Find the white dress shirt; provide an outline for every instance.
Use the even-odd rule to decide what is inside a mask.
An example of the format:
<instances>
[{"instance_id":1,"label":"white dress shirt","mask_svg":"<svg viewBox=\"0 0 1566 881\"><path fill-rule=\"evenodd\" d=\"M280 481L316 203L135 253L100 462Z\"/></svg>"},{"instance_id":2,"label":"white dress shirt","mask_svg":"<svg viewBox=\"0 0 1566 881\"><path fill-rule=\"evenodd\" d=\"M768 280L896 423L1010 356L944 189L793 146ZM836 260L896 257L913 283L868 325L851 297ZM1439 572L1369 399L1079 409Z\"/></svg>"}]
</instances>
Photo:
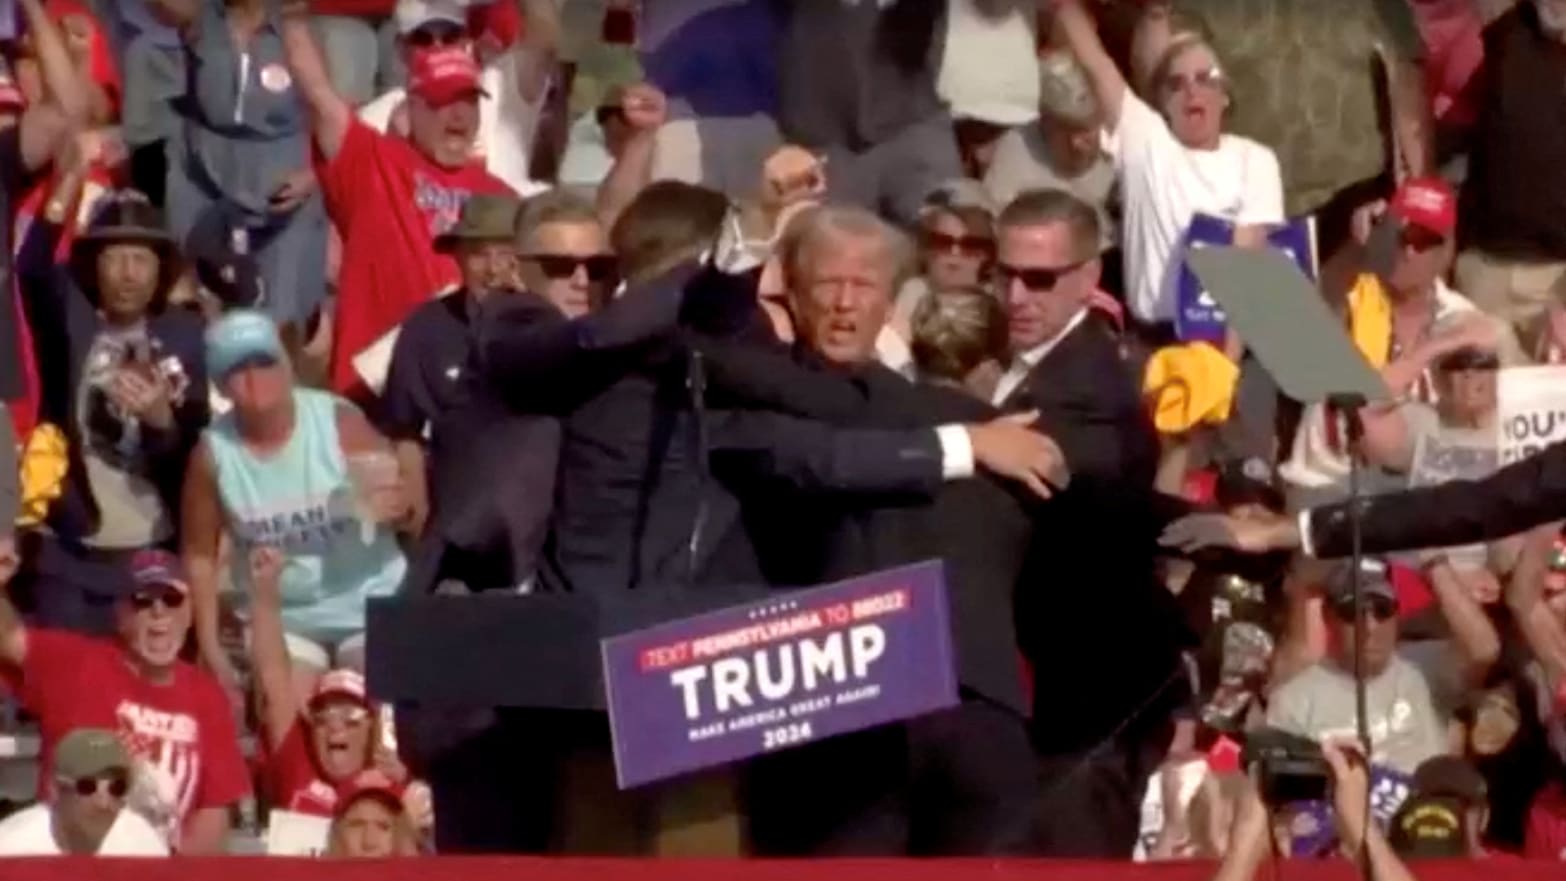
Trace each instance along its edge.
<instances>
[{"instance_id":1,"label":"white dress shirt","mask_svg":"<svg viewBox=\"0 0 1566 881\"><path fill-rule=\"evenodd\" d=\"M1083 306L1067 323L1057 335L1017 355L997 384L992 400L993 405L1000 406L1023 383L1033 368L1068 335L1076 329L1087 317L1088 308Z\"/></svg>"}]
</instances>

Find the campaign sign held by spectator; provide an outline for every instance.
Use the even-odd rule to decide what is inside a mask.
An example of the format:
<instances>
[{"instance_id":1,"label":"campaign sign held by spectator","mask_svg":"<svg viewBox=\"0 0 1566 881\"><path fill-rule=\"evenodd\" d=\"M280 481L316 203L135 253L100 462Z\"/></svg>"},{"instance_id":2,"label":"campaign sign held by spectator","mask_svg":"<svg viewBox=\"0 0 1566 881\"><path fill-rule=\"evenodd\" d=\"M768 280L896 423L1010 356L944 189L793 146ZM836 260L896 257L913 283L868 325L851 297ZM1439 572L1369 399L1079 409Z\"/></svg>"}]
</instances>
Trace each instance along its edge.
<instances>
[{"instance_id":1,"label":"campaign sign held by spectator","mask_svg":"<svg viewBox=\"0 0 1566 881\"><path fill-rule=\"evenodd\" d=\"M1533 455L1552 443L1566 439L1566 366L1510 367L1502 371L1498 390L1501 437L1500 465L1504 466Z\"/></svg>"},{"instance_id":2,"label":"campaign sign held by spectator","mask_svg":"<svg viewBox=\"0 0 1566 881\"><path fill-rule=\"evenodd\" d=\"M778 593L777 598L699 615L602 640L604 677L619 785L621 789L934 711L957 704L957 689L943 565L933 561L874 573L819 588Z\"/></svg>"},{"instance_id":3,"label":"campaign sign held by spectator","mask_svg":"<svg viewBox=\"0 0 1566 881\"><path fill-rule=\"evenodd\" d=\"M1203 341L1222 344L1226 332L1226 318L1221 307L1204 288L1187 261L1182 260L1178 270L1175 320L1177 337L1184 342ZM1272 229L1267 236L1271 245L1289 255L1312 282L1317 278L1314 218L1304 217ZM1184 244L1186 252L1210 246L1225 246L1233 244L1235 226L1232 222L1198 212L1193 218L1187 230Z\"/></svg>"},{"instance_id":4,"label":"campaign sign held by spectator","mask_svg":"<svg viewBox=\"0 0 1566 881\"><path fill-rule=\"evenodd\" d=\"M1432 486L1452 481L1481 479L1496 471L1499 452L1496 430L1481 431L1458 429L1441 429L1433 434L1422 434L1416 441L1409 479L1410 487ZM1488 559L1488 545L1481 543L1440 549L1459 570L1478 570L1486 568Z\"/></svg>"}]
</instances>

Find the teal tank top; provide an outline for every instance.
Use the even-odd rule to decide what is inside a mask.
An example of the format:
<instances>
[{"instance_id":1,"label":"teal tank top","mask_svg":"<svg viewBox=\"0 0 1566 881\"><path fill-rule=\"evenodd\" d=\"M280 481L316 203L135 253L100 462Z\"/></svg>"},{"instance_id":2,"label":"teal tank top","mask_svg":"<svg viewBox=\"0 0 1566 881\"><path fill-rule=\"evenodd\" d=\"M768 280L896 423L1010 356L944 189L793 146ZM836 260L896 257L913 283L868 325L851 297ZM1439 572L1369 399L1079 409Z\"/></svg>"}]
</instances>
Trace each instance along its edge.
<instances>
[{"instance_id":1,"label":"teal tank top","mask_svg":"<svg viewBox=\"0 0 1566 881\"><path fill-rule=\"evenodd\" d=\"M288 632L329 645L364 629L366 598L392 594L403 580L406 564L392 529L383 525L368 527L362 520L337 430L336 409L346 404L332 394L303 388L294 390L295 426L289 442L274 454L260 458L243 444L233 412L218 418L205 432L232 538L232 583L242 591L241 604L250 596L248 561L250 549L261 544L279 547L287 556L280 583L284 626Z\"/></svg>"}]
</instances>

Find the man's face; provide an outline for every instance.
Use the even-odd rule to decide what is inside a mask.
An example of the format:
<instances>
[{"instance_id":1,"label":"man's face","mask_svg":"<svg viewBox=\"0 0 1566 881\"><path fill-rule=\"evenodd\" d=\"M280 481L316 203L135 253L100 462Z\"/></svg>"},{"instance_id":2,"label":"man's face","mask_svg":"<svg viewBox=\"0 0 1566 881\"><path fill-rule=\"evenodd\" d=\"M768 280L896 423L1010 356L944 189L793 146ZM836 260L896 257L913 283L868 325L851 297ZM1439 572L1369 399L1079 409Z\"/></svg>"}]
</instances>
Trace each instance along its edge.
<instances>
[{"instance_id":1,"label":"man's face","mask_svg":"<svg viewBox=\"0 0 1566 881\"><path fill-rule=\"evenodd\" d=\"M1091 247L1086 255L1067 224L1058 222L1041 225L1004 227L1000 232L997 266L997 284L1008 313L1011 346L1015 353L1030 349L1058 336L1080 310L1086 307L1098 281L1099 262Z\"/></svg>"},{"instance_id":2,"label":"man's face","mask_svg":"<svg viewBox=\"0 0 1566 881\"><path fill-rule=\"evenodd\" d=\"M509 287L515 282L517 270L516 248L510 240L462 242L457 247L457 258L463 281L464 287L471 291L488 291Z\"/></svg>"},{"instance_id":3,"label":"man's face","mask_svg":"<svg viewBox=\"0 0 1566 881\"><path fill-rule=\"evenodd\" d=\"M309 713L311 741L319 767L329 782L336 783L350 778L364 769L371 755L372 719L369 709L361 703L346 696L325 698L312 704Z\"/></svg>"},{"instance_id":4,"label":"man's face","mask_svg":"<svg viewBox=\"0 0 1566 881\"><path fill-rule=\"evenodd\" d=\"M294 382L287 365L274 358L258 358L230 370L223 380L223 392L234 404L234 408L242 413L258 414L270 412L283 405L293 393Z\"/></svg>"},{"instance_id":5,"label":"man's face","mask_svg":"<svg viewBox=\"0 0 1566 881\"><path fill-rule=\"evenodd\" d=\"M1200 44L1194 44L1180 52L1171 63L1162 82L1155 84L1161 99L1161 108L1177 141L1190 148L1211 149L1216 148L1220 136L1224 112L1229 102L1217 61L1210 49Z\"/></svg>"},{"instance_id":6,"label":"man's face","mask_svg":"<svg viewBox=\"0 0 1566 881\"><path fill-rule=\"evenodd\" d=\"M438 165L448 169L461 168L471 160L479 123L479 95L476 93L436 106L417 96L409 96L407 106L410 138L418 149Z\"/></svg>"},{"instance_id":7,"label":"man's face","mask_svg":"<svg viewBox=\"0 0 1566 881\"><path fill-rule=\"evenodd\" d=\"M142 587L128 598L120 600L117 606L118 630L128 650L145 666L152 669L165 669L173 666L184 643L191 619L190 603L184 591L172 585Z\"/></svg>"},{"instance_id":8,"label":"man's face","mask_svg":"<svg viewBox=\"0 0 1566 881\"><path fill-rule=\"evenodd\" d=\"M802 265L791 292L798 337L828 361L841 364L866 363L874 358L876 340L892 308L895 278L894 257L887 245L877 237L838 234L834 238L819 240L802 255Z\"/></svg>"},{"instance_id":9,"label":"man's face","mask_svg":"<svg viewBox=\"0 0 1566 881\"><path fill-rule=\"evenodd\" d=\"M111 318L121 321L135 321L144 316L156 293L160 275L160 260L156 251L147 245L127 243L112 243L99 250L96 264L100 306Z\"/></svg>"},{"instance_id":10,"label":"man's face","mask_svg":"<svg viewBox=\"0 0 1566 881\"><path fill-rule=\"evenodd\" d=\"M1366 596L1364 669L1369 677L1378 676L1386 670L1394 657L1398 636L1398 624L1395 603L1379 596ZM1352 603L1341 606L1329 606L1329 616L1335 636L1335 657L1342 670L1352 670L1355 648Z\"/></svg>"},{"instance_id":11,"label":"man's face","mask_svg":"<svg viewBox=\"0 0 1566 881\"><path fill-rule=\"evenodd\" d=\"M936 211L923 224L922 248L927 279L932 289L938 291L974 286L980 283L982 274L993 253L994 243L991 238L972 233L959 216L945 211Z\"/></svg>"},{"instance_id":12,"label":"man's face","mask_svg":"<svg viewBox=\"0 0 1566 881\"><path fill-rule=\"evenodd\" d=\"M397 856L397 837L396 828L399 818L391 809L378 798L366 796L355 801L336 822L338 834L344 856L354 858L384 858Z\"/></svg>"},{"instance_id":13,"label":"man's face","mask_svg":"<svg viewBox=\"0 0 1566 881\"><path fill-rule=\"evenodd\" d=\"M1398 246L1389 275L1386 282L1393 291L1413 293L1427 291L1445 272L1450 261L1452 242L1420 226L1405 224L1398 234Z\"/></svg>"},{"instance_id":14,"label":"man's face","mask_svg":"<svg viewBox=\"0 0 1566 881\"><path fill-rule=\"evenodd\" d=\"M519 274L526 289L549 300L567 316L573 318L587 314L604 301L614 280L604 272L613 265L602 227L595 222L573 222L542 223L523 240L519 260Z\"/></svg>"},{"instance_id":15,"label":"man's face","mask_svg":"<svg viewBox=\"0 0 1566 881\"><path fill-rule=\"evenodd\" d=\"M56 809L61 820L66 827L75 831L71 838L78 841L101 842L107 835L125 805L125 797L129 789L129 772L122 770L79 781L58 781L56 785ZM82 794L77 787L93 786L89 794Z\"/></svg>"},{"instance_id":16,"label":"man's face","mask_svg":"<svg viewBox=\"0 0 1566 881\"><path fill-rule=\"evenodd\" d=\"M1065 173L1079 173L1100 157L1102 151L1100 142L1099 123L1095 120L1084 123L1055 119L1043 119L1041 123L1046 139L1052 140L1056 145L1055 149L1067 159L1066 167L1058 170Z\"/></svg>"}]
</instances>

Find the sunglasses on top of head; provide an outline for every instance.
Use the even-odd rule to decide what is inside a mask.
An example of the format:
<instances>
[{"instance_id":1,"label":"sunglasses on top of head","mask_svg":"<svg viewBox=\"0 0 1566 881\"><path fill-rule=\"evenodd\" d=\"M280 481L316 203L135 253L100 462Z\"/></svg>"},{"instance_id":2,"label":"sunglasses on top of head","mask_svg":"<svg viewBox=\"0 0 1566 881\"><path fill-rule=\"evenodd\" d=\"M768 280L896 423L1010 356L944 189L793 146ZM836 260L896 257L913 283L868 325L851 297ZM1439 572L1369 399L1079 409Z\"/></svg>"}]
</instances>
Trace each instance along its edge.
<instances>
[{"instance_id":1,"label":"sunglasses on top of head","mask_svg":"<svg viewBox=\"0 0 1566 881\"><path fill-rule=\"evenodd\" d=\"M1397 613L1397 603L1382 596L1365 597L1365 605L1366 614L1378 621L1384 622L1393 619ZM1354 604L1351 600L1335 604L1333 610L1336 617L1340 620L1346 622L1352 622L1354 618Z\"/></svg>"},{"instance_id":2,"label":"sunglasses on top of head","mask_svg":"<svg viewBox=\"0 0 1566 881\"><path fill-rule=\"evenodd\" d=\"M186 598L184 593L173 587L157 590L146 590L138 591L131 596L130 601L133 608L138 611L150 610L155 604L160 603L167 609L171 610L180 608L184 603Z\"/></svg>"},{"instance_id":3,"label":"sunglasses on top of head","mask_svg":"<svg viewBox=\"0 0 1566 881\"><path fill-rule=\"evenodd\" d=\"M539 253L524 255L520 258L535 263L546 277L552 280L567 279L573 277L579 267L583 269L589 282L600 283L615 280L618 270L617 259L612 255L603 254L587 256Z\"/></svg>"},{"instance_id":4,"label":"sunglasses on top of head","mask_svg":"<svg viewBox=\"0 0 1566 881\"><path fill-rule=\"evenodd\" d=\"M421 49L460 45L468 40L468 34L466 29L450 22L436 22L421 26L407 35L406 39L410 45Z\"/></svg>"},{"instance_id":5,"label":"sunglasses on top of head","mask_svg":"<svg viewBox=\"0 0 1566 881\"><path fill-rule=\"evenodd\" d=\"M970 256L984 256L993 252L994 242L986 237L969 235L955 236L938 232L927 232L924 236L925 245L928 250L938 253L955 253Z\"/></svg>"},{"instance_id":6,"label":"sunglasses on top of head","mask_svg":"<svg viewBox=\"0 0 1566 881\"><path fill-rule=\"evenodd\" d=\"M72 780L63 778L59 782L69 787L83 798L91 797L105 787L109 795L115 799L123 799L129 791L129 781L125 776L118 774L96 777L83 777Z\"/></svg>"},{"instance_id":7,"label":"sunglasses on top of head","mask_svg":"<svg viewBox=\"0 0 1566 881\"><path fill-rule=\"evenodd\" d=\"M1086 264L1088 260L1083 260L1057 267L1019 267L1003 263L997 263L994 268L997 279L1004 287L1008 287L1013 279L1020 281L1022 285L1030 291L1045 292L1053 290L1062 278Z\"/></svg>"}]
</instances>

